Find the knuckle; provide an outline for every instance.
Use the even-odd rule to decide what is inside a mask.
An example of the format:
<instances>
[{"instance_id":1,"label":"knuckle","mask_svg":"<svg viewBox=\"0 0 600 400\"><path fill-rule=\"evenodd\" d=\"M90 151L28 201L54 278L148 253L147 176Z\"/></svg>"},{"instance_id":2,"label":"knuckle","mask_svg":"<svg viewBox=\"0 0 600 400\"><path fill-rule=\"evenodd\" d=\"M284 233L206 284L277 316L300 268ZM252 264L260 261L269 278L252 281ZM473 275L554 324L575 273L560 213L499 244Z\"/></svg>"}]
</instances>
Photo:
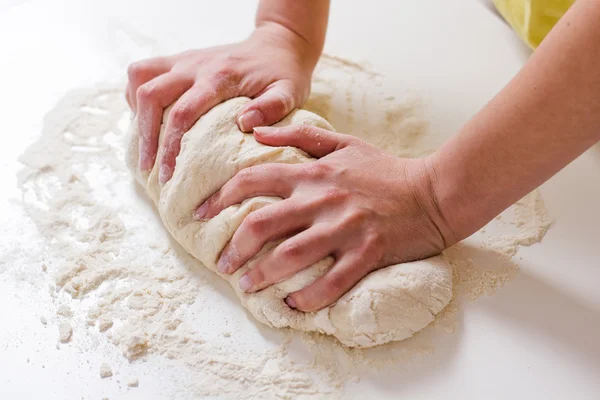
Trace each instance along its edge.
<instances>
[{"instance_id":1,"label":"knuckle","mask_svg":"<svg viewBox=\"0 0 600 400\"><path fill-rule=\"evenodd\" d=\"M360 207L362 208L357 208L353 209L347 213L343 221L346 226L361 227L365 225L372 213L369 209L364 208Z\"/></svg>"},{"instance_id":2,"label":"knuckle","mask_svg":"<svg viewBox=\"0 0 600 400\"><path fill-rule=\"evenodd\" d=\"M131 63L128 67L127 72L129 80L134 81L138 79L143 73L146 68L145 69L145 64L142 60L137 62Z\"/></svg>"},{"instance_id":3,"label":"knuckle","mask_svg":"<svg viewBox=\"0 0 600 400\"><path fill-rule=\"evenodd\" d=\"M307 289L304 289L295 293L291 297L292 297L296 306L297 310L306 311L312 311L313 306L309 296L307 294Z\"/></svg>"},{"instance_id":4,"label":"knuckle","mask_svg":"<svg viewBox=\"0 0 600 400\"><path fill-rule=\"evenodd\" d=\"M335 187L330 188L325 189L322 194L317 195L308 200L307 201L307 206L311 209L320 210L326 207L332 207L339 206L345 203L350 193L347 190Z\"/></svg>"},{"instance_id":5,"label":"knuckle","mask_svg":"<svg viewBox=\"0 0 600 400\"><path fill-rule=\"evenodd\" d=\"M348 190L340 187L331 187L325 190L325 197L327 201L331 203L338 204L342 203L349 197L350 193Z\"/></svg>"},{"instance_id":6,"label":"knuckle","mask_svg":"<svg viewBox=\"0 0 600 400\"><path fill-rule=\"evenodd\" d=\"M256 210L251 213L247 216L245 221L249 232L254 235L259 235L263 233L269 221L264 211Z\"/></svg>"},{"instance_id":7,"label":"knuckle","mask_svg":"<svg viewBox=\"0 0 600 400\"><path fill-rule=\"evenodd\" d=\"M216 91L218 92L231 87L237 86L241 79L241 75L233 65L224 64L226 65L221 66L217 72L212 75L212 81Z\"/></svg>"},{"instance_id":8,"label":"knuckle","mask_svg":"<svg viewBox=\"0 0 600 400\"><path fill-rule=\"evenodd\" d=\"M242 257L240 252L236 244L232 241L229 245L227 253L227 260L229 264L235 268L235 267L239 266L242 261Z\"/></svg>"},{"instance_id":9,"label":"knuckle","mask_svg":"<svg viewBox=\"0 0 600 400\"><path fill-rule=\"evenodd\" d=\"M263 270L260 265L255 265L248 273L254 284L254 286L261 286L262 283L265 282L266 278L265 274Z\"/></svg>"},{"instance_id":10,"label":"knuckle","mask_svg":"<svg viewBox=\"0 0 600 400\"><path fill-rule=\"evenodd\" d=\"M174 107L171 111L171 118L174 125L180 126L185 124L189 119L192 113L192 108L187 104L182 104Z\"/></svg>"},{"instance_id":11,"label":"knuckle","mask_svg":"<svg viewBox=\"0 0 600 400\"><path fill-rule=\"evenodd\" d=\"M273 93L274 104L270 105L271 108L273 108L273 111L279 111L286 114L290 112L294 107L296 103L294 94L287 90L278 90Z\"/></svg>"},{"instance_id":12,"label":"knuckle","mask_svg":"<svg viewBox=\"0 0 600 400\"><path fill-rule=\"evenodd\" d=\"M313 162L307 166L306 171L310 177L315 180L323 180L332 175L334 171L334 167L324 162Z\"/></svg>"},{"instance_id":13,"label":"knuckle","mask_svg":"<svg viewBox=\"0 0 600 400\"><path fill-rule=\"evenodd\" d=\"M336 294L344 291L344 277L340 274L331 273L324 277L325 281L325 289L326 293L332 293Z\"/></svg>"},{"instance_id":14,"label":"knuckle","mask_svg":"<svg viewBox=\"0 0 600 400\"><path fill-rule=\"evenodd\" d=\"M280 257L287 259L293 259L297 258L302 254L303 248L300 243L292 241L292 242L288 241L281 244L279 249Z\"/></svg>"},{"instance_id":15,"label":"knuckle","mask_svg":"<svg viewBox=\"0 0 600 400\"><path fill-rule=\"evenodd\" d=\"M137 93L137 97L142 101L154 101L158 96L158 90L156 86L151 84L152 83L146 83L138 88Z\"/></svg>"},{"instance_id":16,"label":"knuckle","mask_svg":"<svg viewBox=\"0 0 600 400\"><path fill-rule=\"evenodd\" d=\"M236 186L241 187L246 187L255 183L256 177L256 172L255 168L246 168L237 173L235 181Z\"/></svg>"}]
</instances>

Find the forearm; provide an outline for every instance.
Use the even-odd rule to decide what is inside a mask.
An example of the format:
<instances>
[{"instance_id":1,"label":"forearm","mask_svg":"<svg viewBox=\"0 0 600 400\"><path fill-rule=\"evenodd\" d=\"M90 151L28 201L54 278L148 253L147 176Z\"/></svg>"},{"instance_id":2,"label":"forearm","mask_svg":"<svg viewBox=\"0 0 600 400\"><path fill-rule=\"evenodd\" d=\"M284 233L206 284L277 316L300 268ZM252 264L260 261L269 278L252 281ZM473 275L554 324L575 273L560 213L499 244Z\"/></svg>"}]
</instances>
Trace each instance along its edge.
<instances>
[{"instance_id":1,"label":"forearm","mask_svg":"<svg viewBox=\"0 0 600 400\"><path fill-rule=\"evenodd\" d=\"M467 237L509 206L552 176L600 139L600 38L600 3L594 0L579 0L557 25L518 75L453 138L431 157L434 185L439 209L458 240Z\"/></svg>"},{"instance_id":2,"label":"forearm","mask_svg":"<svg viewBox=\"0 0 600 400\"><path fill-rule=\"evenodd\" d=\"M268 26L272 24L277 24L284 27L296 36L306 50L304 56L309 58L311 62L316 63L321 54L324 44L327 27L329 12L329 0L261 0L258 9L256 16L256 24L257 28Z\"/></svg>"}]
</instances>

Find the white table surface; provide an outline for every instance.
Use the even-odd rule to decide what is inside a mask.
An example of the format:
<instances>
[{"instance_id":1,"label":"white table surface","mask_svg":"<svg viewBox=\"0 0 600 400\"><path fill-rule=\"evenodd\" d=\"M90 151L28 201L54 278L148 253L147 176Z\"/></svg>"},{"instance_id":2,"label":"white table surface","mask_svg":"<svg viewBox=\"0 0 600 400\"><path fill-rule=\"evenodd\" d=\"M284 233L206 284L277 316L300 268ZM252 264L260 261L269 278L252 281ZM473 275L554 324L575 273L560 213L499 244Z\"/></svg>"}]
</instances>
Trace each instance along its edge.
<instances>
[{"instance_id":1,"label":"white table surface","mask_svg":"<svg viewBox=\"0 0 600 400\"><path fill-rule=\"evenodd\" d=\"M520 274L494 295L469 304L463 312L459 328L445 348L413 366L386 384L371 379L349 386L347 398L468 399L542 398L547 399L600 399L600 209L600 147L594 147L542 187L547 207L557 223L540 244L521 251ZM0 113L2 124L2 144L0 148L0 253L0 259L10 264L8 246L18 245L26 217L18 210L15 172L19 169L17 156L40 134L43 116L68 90L106 80L124 79L126 64L144 56L240 40L251 30L255 1L145 0L0 0ZM530 53L494 13L477 1L338 1L333 2L326 52L355 60L365 60L388 77L392 89L417 91L427 98L427 112L438 144L454 132L516 73ZM37 311L48 306L38 301L35 286L7 280L0 271L0 398L99 399L103 397L135 399L162 398L156 390L169 385L168 375L177 371L162 371L154 359L135 367L138 375L143 368L145 380L136 390L121 390L98 379L98 370L87 362L121 357L109 344L100 344L96 354L84 354L66 345L56 352L56 333L41 328Z\"/></svg>"}]
</instances>

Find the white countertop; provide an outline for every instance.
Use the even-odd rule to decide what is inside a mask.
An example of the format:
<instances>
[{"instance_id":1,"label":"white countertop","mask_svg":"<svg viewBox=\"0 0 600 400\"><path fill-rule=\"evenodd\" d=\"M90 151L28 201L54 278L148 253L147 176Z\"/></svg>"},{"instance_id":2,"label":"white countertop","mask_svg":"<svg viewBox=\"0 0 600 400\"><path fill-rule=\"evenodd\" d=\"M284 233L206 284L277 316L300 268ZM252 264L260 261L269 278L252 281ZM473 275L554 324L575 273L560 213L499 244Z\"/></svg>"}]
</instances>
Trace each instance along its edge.
<instances>
[{"instance_id":1,"label":"white countertop","mask_svg":"<svg viewBox=\"0 0 600 400\"><path fill-rule=\"evenodd\" d=\"M19 167L17 157L40 134L43 116L69 90L107 80L123 80L126 64L139 58L239 40L251 30L256 2L246 1L138 0L97 2L89 0L0 0L0 112L3 130L0 152L0 243L0 398L91 399L147 399L175 397L178 389L169 390L170 378L179 371L166 369L155 356L144 363L124 363L119 351L101 339L92 353L67 345L56 350L56 332L40 325L40 312L49 308L40 294L43 289L35 282L10 280L4 270L19 268L10 262L19 245L31 239L31 224L19 208L15 174ZM551 399L600 399L600 227L600 149L597 145L541 187L548 211L557 221L542 243L520 251L519 275L492 296L480 298L462 309L457 331L435 349L432 354L407 364L407 369L393 377L364 379L348 385L347 398L470 399L538 398ZM433 142L439 144L452 134L516 73L530 53L494 13L477 1L420 1L334 1L325 52L355 60L363 60L388 77L388 90L416 91L426 99ZM105 359L119 364L124 383L128 374L140 377L140 387L134 389L98 378L98 363Z\"/></svg>"}]
</instances>

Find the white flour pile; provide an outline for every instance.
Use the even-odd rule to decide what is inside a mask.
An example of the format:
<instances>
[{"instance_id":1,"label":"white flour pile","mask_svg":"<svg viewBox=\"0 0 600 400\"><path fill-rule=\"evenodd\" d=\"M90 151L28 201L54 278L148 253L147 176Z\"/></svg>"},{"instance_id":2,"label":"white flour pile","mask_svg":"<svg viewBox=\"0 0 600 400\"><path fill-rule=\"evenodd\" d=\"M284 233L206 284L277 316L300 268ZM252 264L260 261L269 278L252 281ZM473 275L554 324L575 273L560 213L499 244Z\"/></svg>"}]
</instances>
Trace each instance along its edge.
<instances>
[{"instance_id":1,"label":"white flour pile","mask_svg":"<svg viewBox=\"0 0 600 400\"><path fill-rule=\"evenodd\" d=\"M327 337L287 332L271 338L268 345L256 347L244 340L244 333L227 330L219 332L220 340L199 330L190 312L195 307L226 303L227 287L172 243L150 206L136 190L124 163L125 134L129 117L121 85L101 85L93 88L71 92L47 115L43 135L21 157L25 167L19 175L24 207L38 229L44 245L31 259L41 259L56 311L56 317L41 320L43 324L55 325L61 342L67 345L79 336L102 334L120 348L124 356L134 363L150 355L162 357L167 365L184 363L195 378L178 384L184 396L216 396L220 398L335 398L343 395L346 382L392 366L401 370L413 358L434 351L437 338L455 330L454 322L461 294L471 299L493 292L516 274L518 267L511 261L519 248L539 242L552 224L539 193L535 192L514 206L489 228L502 234L487 235L485 229L468 242L448 250L447 254L455 268L455 300L432 326L409 340L370 350L349 350ZM352 133L400 156L419 156L431 151L419 144L428 127L419 113L421 106L417 99L397 101L378 90L384 79L364 67L326 56L318 68L311 98L306 107L330 120L338 131ZM102 365L100 377L112 376L111 365ZM138 386L135 378L129 386Z\"/></svg>"}]
</instances>

